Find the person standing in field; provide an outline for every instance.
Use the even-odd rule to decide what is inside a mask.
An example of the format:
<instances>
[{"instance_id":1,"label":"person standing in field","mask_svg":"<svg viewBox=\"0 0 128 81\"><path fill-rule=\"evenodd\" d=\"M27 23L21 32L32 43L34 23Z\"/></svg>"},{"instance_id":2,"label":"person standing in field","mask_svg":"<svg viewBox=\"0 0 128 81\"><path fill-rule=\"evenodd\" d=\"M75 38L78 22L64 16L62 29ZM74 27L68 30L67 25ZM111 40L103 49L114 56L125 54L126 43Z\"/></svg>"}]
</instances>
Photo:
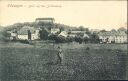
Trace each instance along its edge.
<instances>
[{"instance_id":1,"label":"person standing in field","mask_svg":"<svg viewBox=\"0 0 128 81\"><path fill-rule=\"evenodd\" d=\"M58 56L57 64L62 64L63 59L63 55L62 50L59 46L58 48L58 49L57 58Z\"/></svg>"}]
</instances>

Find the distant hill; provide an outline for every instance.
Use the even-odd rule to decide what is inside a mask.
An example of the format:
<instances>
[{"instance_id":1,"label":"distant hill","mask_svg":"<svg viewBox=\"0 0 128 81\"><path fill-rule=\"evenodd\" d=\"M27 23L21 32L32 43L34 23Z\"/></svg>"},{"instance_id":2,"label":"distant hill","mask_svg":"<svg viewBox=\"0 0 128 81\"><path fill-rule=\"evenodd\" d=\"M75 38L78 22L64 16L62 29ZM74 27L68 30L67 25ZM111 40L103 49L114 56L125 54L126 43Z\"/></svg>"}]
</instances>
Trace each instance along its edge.
<instances>
[{"instance_id":1,"label":"distant hill","mask_svg":"<svg viewBox=\"0 0 128 81\"><path fill-rule=\"evenodd\" d=\"M14 23L16 24L6 26L5 29L8 30L19 29L23 27L24 26L37 27L41 27L39 26L46 27L49 25L47 24L44 25L42 22L42 24L38 24L34 22L25 22L23 23ZM57 27L64 30L75 30L79 28L71 26L70 26L58 23L54 23L53 25L55 25L52 27Z\"/></svg>"},{"instance_id":2,"label":"distant hill","mask_svg":"<svg viewBox=\"0 0 128 81\"><path fill-rule=\"evenodd\" d=\"M3 29L2 25L1 27L0 25L0 31L4 30Z\"/></svg>"},{"instance_id":3,"label":"distant hill","mask_svg":"<svg viewBox=\"0 0 128 81\"><path fill-rule=\"evenodd\" d=\"M1 25L0 27L0 41L2 41L6 39L5 34L6 33L3 27Z\"/></svg>"},{"instance_id":4,"label":"distant hill","mask_svg":"<svg viewBox=\"0 0 128 81\"><path fill-rule=\"evenodd\" d=\"M58 23L55 23L55 27L61 28L65 30L75 30L79 28L71 26L70 26Z\"/></svg>"}]
</instances>

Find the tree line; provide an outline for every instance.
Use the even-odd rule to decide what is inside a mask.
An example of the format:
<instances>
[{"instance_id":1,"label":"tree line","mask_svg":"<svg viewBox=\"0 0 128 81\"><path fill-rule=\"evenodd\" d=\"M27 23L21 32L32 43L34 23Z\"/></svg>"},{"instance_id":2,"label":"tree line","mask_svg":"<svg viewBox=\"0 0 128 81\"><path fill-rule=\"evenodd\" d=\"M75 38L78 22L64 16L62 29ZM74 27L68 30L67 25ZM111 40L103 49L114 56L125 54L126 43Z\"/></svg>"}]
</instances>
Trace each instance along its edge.
<instances>
[{"instance_id":1,"label":"tree line","mask_svg":"<svg viewBox=\"0 0 128 81\"><path fill-rule=\"evenodd\" d=\"M56 42L71 42L73 41L81 43L83 42L86 43L90 42L91 43L98 43L100 41L98 36L97 33L91 33L91 30L90 32L89 28L83 26L75 27L62 24L56 23L45 23L41 22L37 23L33 22L25 22L23 23L15 23L15 24L4 27L4 29L0 31L0 40L6 40L4 41L8 40L7 37L9 36L7 32L8 31L12 31L10 30L16 29L17 31L21 29L22 27L27 26L34 27L38 27L42 29L42 31L40 31L40 36L41 40L52 40ZM52 27L56 27L58 28L62 31L66 30L71 31L86 31L86 34L89 35L89 38L83 38L79 35L78 35L75 37L74 38L70 37L65 38L61 37L59 37L56 35L51 35L49 36L51 28L54 28ZM128 31L124 28L122 27L117 30L113 29L110 31L123 31L127 32ZM108 32L105 30L101 30L98 32ZM2 28L1 26L0 28Z\"/></svg>"}]
</instances>

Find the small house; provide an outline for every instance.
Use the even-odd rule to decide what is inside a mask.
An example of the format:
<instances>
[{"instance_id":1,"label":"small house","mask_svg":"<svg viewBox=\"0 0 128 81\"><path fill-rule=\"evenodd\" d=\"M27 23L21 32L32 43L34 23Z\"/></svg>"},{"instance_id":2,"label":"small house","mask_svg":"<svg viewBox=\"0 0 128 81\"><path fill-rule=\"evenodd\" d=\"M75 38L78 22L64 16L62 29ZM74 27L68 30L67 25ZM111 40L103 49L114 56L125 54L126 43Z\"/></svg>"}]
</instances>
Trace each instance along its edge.
<instances>
[{"instance_id":1,"label":"small house","mask_svg":"<svg viewBox=\"0 0 128 81\"><path fill-rule=\"evenodd\" d=\"M51 34L59 34L60 33L60 29L58 28L52 28L51 30Z\"/></svg>"},{"instance_id":2,"label":"small house","mask_svg":"<svg viewBox=\"0 0 128 81\"><path fill-rule=\"evenodd\" d=\"M17 38L17 32L14 28L14 30L8 31L7 32L9 35L9 39L12 40L16 40Z\"/></svg>"},{"instance_id":3,"label":"small house","mask_svg":"<svg viewBox=\"0 0 128 81\"><path fill-rule=\"evenodd\" d=\"M57 36L66 37L64 38L68 37L68 33L66 31L63 31Z\"/></svg>"}]
</instances>

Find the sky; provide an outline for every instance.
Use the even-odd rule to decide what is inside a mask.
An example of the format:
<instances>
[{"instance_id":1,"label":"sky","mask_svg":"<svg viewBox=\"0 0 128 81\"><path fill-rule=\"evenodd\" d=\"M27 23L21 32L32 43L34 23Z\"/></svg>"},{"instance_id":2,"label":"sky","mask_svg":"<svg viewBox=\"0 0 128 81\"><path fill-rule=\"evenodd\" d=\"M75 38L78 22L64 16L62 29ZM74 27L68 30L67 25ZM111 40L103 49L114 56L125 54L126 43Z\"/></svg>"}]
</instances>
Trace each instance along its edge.
<instances>
[{"instance_id":1,"label":"sky","mask_svg":"<svg viewBox=\"0 0 128 81\"><path fill-rule=\"evenodd\" d=\"M97 1L0 1L0 25L5 26L20 22L34 22L36 18L51 17L55 18L55 22L58 23L64 24L66 25L75 26L80 27L78 26L83 26L87 28L94 29L107 29L105 30L118 29L119 27L123 27L126 26L127 22L127 1L104 1L101 0Z\"/></svg>"}]
</instances>

